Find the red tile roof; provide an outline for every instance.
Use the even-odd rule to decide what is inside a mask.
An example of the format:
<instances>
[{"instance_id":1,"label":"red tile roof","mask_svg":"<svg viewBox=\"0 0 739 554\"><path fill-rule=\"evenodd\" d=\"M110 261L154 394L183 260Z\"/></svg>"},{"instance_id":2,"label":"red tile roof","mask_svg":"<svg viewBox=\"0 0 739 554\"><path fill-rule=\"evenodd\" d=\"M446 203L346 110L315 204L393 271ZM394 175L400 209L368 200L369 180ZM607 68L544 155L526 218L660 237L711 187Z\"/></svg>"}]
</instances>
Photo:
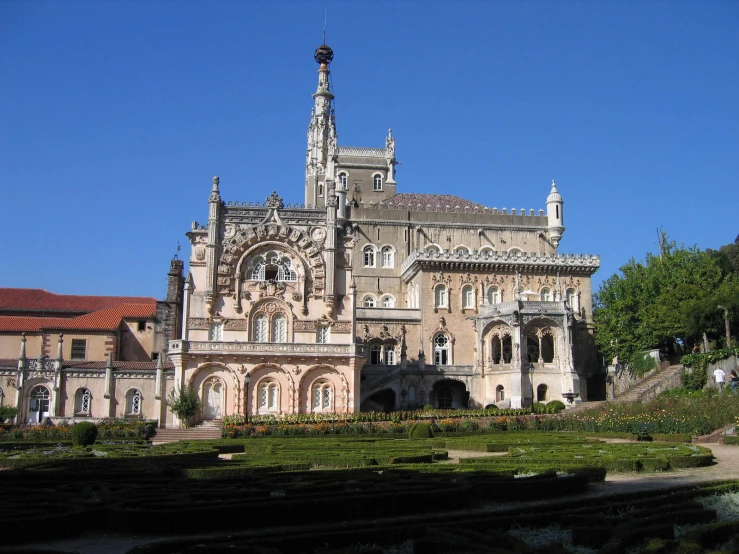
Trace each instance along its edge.
<instances>
[{"instance_id":1,"label":"red tile roof","mask_svg":"<svg viewBox=\"0 0 739 554\"><path fill-rule=\"evenodd\" d=\"M5 310L37 312L92 312L124 304L156 304L156 299L148 297L98 296L76 295L65 295L52 293L42 289L10 288L0 288L0 311Z\"/></svg>"},{"instance_id":2,"label":"red tile roof","mask_svg":"<svg viewBox=\"0 0 739 554\"><path fill-rule=\"evenodd\" d=\"M378 203L378 205L391 206L399 206L411 208L415 208L420 205L421 209L425 209L429 206L436 208L456 207L474 209L474 208L481 209L486 208L483 205L469 201L454 195L438 194L404 193L399 193Z\"/></svg>"},{"instance_id":3,"label":"red tile roof","mask_svg":"<svg viewBox=\"0 0 739 554\"><path fill-rule=\"evenodd\" d=\"M13 332L34 332L42 330L77 330L114 331L118 329L123 319L149 319L156 316L156 302L142 304L138 303L120 304L115 306L72 318L16 316L0 316L0 331Z\"/></svg>"}]
</instances>

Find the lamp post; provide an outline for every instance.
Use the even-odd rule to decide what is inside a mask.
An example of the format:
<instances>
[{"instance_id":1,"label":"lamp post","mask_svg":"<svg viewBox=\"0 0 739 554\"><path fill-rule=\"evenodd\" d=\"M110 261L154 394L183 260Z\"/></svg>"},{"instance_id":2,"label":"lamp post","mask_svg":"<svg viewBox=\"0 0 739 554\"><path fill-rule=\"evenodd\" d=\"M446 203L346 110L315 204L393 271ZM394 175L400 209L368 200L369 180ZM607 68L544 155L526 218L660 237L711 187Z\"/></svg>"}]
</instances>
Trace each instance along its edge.
<instances>
[{"instance_id":1,"label":"lamp post","mask_svg":"<svg viewBox=\"0 0 739 554\"><path fill-rule=\"evenodd\" d=\"M248 424L249 412L249 392L250 374L247 372L245 375L245 423Z\"/></svg>"},{"instance_id":2,"label":"lamp post","mask_svg":"<svg viewBox=\"0 0 739 554\"><path fill-rule=\"evenodd\" d=\"M728 308L722 305L717 305L718 309L722 309L724 312L725 329L726 335L727 348L731 348L730 324L729 319L729 312Z\"/></svg>"}]
</instances>

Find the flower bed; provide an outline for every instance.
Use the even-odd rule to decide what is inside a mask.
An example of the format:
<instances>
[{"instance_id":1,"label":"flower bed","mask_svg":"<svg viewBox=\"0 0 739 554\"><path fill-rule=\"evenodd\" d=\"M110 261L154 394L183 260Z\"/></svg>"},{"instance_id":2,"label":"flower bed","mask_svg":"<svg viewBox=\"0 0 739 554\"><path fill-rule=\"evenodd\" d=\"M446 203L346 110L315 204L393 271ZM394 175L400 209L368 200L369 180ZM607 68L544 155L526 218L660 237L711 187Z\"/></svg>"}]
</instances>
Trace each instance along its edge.
<instances>
[{"instance_id":1,"label":"flower bed","mask_svg":"<svg viewBox=\"0 0 739 554\"><path fill-rule=\"evenodd\" d=\"M156 420L147 420L135 417L127 417L123 418L107 418L99 420L96 424L98 431L98 440L125 439L147 439L152 436L153 432L157 425ZM20 425L6 431L0 431L0 440L17 440L21 439L63 441L71 441L71 430L72 424L63 419L58 425Z\"/></svg>"}]
</instances>

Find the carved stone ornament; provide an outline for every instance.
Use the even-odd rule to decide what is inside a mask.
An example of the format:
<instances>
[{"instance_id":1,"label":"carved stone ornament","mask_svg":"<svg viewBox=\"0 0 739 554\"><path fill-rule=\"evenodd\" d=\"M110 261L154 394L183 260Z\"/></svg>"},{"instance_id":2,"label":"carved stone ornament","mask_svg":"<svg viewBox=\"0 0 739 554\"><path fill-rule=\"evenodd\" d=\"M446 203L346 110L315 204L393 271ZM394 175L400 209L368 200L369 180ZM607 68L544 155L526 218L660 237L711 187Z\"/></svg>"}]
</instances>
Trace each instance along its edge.
<instances>
[{"instance_id":1,"label":"carved stone ornament","mask_svg":"<svg viewBox=\"0 0 739 554\"><path fill-rule=\"evenodd\" d=\"M292 300L296 302L298 302L302 301L303 297L299 292L293 292L292 295Z\"/></svg>"},{"instance_id":2,"label":"carved stone ornament","mask_svg":"<svg viewBox=\"0 0 739 554\"><path fill-rule=\"evenodd\" d=\"M303 372L302 371L300 367L296 365L292 370L295 375L299 375Z\"/></svg>"},{"instance_id":3,"label":"carved stone ornament","mask_svg":"<svg viewBox=\"0 0 739 554\"><path fill-rule=\"evenodd\" d=\"M14 378L7 378L6 381L6 386L15 388L16 386L16 379Z\"/></svg>"},{"instance_id":4,"label":"carved stone ornament","mask_svg":"<svg viewBox=\"0 0 739 554\"><path fill-rule=\"evenodd\" d=\"M194 255L196 260L199 261L204 261L205 259L206 251L205 253L205 248L201 247L196 247L194 250Z\"/></svg>"},{"instance_id":5,"label":"carved stone ornament","mask_svg":"<svg viewBox=\"0 0 739 554\"><path fill-rule=\"evenodd\" d=\"M349 321L344 321L340 322L335 322L332 327L332 332L337 333L346 333L351 332L352 328L352 323Z\"/></svg>"},{"instance_id":6,"label":"carved stone ornament","mask_svg":"<svg viewBox=\"0 0 739 554\"><path fill-rule=\"evenodd\" d=\"M248 324L246 319L226 319L224 325L224 329L229 330L248 330Z\"/></svg>"},{"instance_id":7,"label":"carved stone ornament","mask_svg":"<svg viewBox=\"0 0 739 554\"><path fill-rule=\"evenodd\" d=\"M276 191L273 191L265 200L265 206L269 208L275 208L280 209L284 207L282 198L277 195Z\"/></svg>"},{"instance_id":8,"label":"carved stone ornament","mask_svg":"<svg viewBox=\"0 0 739 554\"><path fill-rule=\"evenodd\" d=\"M188 318L188 328L192 329L205 330L209 329L209 320L205 318Z\"/></svg>"},{"instance_id":9,"label":"carved stone ornament","mask_svg":"<svg viewBox=\"0 0 739 554\"><path fill-rule=\"evenodd\" d=\"M294 321L294 329L297 331L316 331L316 322L311 320L306 321L304 320Z\"/></svg>"},{"instance_id":10,"label":"carved stone ornament","mask_svg":"<svg viewBox=\"0 0 739 554\"><path fill-rule=\"evenodd\" d=\"M224 236L226 238L230 238L234 236L236 232L236 228L234 224L227 224L225 225Z\"/></svg>"},{"instance_id":11,"label":"carved stone ornament","mask_svg":"<svg viewBox=\"0 0 739 554\"><path fill-rule=\"evenodd\" d=\"M325 229L319 227L315 227L311 232L311 237L314 241L318 242L322 242L324 241L326 237L326 233Z\"/></svg>"}]
</instances>

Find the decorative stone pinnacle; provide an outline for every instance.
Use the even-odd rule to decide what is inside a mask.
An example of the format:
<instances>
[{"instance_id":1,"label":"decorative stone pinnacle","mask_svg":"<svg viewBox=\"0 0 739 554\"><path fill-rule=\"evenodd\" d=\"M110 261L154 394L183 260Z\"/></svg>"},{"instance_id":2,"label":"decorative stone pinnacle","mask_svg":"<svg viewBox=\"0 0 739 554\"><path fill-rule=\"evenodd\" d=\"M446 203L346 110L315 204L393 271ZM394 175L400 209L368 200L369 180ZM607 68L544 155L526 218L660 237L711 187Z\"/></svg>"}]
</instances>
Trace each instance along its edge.
<instances>
[{"instance_id":1,"label":"decorative stone pinnacle","mask_svg":"<svg viewBox=\"0 0 739 554\"><path fill-rule=\"evenodd\" d=\"M214 176L212 180L213 186L212 191L214 192L218 192L219 190L219 178L218 176Z\"/></svg>"},{"instance_id":2,"label":"decorative stone pinnacle","mask_svg":"<svg viewBox=\"0 0 739 554\"><path fill-rule=\"evenodd\" d=\"M280 209L284 207L283 200L274 190L265 200L265 207L269 208Z\"/></svg>"}]
</instances>

